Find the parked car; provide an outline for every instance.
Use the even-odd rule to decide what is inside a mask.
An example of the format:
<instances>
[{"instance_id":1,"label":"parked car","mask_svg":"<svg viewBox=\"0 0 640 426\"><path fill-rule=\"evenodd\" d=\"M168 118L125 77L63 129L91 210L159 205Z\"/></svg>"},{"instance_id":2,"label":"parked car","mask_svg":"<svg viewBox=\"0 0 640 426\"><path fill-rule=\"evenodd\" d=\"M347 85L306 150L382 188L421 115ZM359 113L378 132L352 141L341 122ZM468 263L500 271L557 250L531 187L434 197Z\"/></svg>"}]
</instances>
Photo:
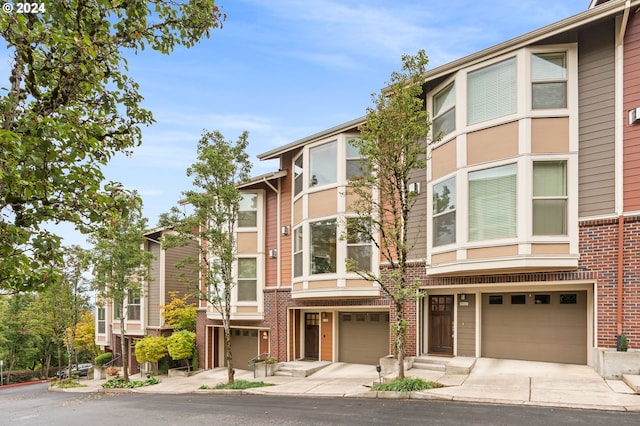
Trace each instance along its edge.
<instances>
[{"instance_id":1,"label":"parked car","mask_svg":"<svg viewBox=\"0 0 640 426\"><path fill-rule=\"evenodd\" d=\"M89 363L83 363L85 364L72 365L72 376L76 374L79 377L88 377L89 370L93 368L93 365ZM57 377L60 379L65 379L69 377L69 373L68 368L66 368L58 372Z\"/></svg>"}]
</instances>

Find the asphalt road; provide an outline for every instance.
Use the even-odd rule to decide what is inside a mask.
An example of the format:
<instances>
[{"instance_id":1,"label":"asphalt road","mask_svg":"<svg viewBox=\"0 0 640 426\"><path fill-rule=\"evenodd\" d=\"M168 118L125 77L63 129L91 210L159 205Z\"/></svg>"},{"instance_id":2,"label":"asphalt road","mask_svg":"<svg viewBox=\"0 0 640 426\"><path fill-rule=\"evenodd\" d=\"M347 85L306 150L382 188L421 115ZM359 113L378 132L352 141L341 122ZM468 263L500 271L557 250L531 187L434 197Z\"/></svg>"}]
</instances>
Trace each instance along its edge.
<instances>
[{"instance_id":1,"label":"asphalt road","mask_svg":"<svg viewBox=\"0 0 640 426\"><path fill-rule=\"evenodd\" d=\"M473 404L439 401L365 399L347 398L315 398L303 397L194 394L169 395L132 393L112 395L99 394L47 392L47 384L32 385L0 389L0 425L87 425L91 426L112 425L158 426L165 425L325 425L420 424L459 425L463 424L484 425L549 425L553 424L574 425L640 425L640 413L563 409L541 407Z\"/></svg>"}]
</instances>

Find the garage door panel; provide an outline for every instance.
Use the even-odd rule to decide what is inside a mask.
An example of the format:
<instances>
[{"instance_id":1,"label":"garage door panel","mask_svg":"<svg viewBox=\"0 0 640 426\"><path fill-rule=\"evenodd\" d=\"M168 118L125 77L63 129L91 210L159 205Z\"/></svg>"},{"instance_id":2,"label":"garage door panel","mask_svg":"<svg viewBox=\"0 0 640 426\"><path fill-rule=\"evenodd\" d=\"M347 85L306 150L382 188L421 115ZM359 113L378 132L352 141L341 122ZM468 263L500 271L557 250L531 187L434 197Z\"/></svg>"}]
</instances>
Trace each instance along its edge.
<instances>
[{"instance_id":1,"label":"garage door panel","mask_svg":"<svg viewBox=\"0 0 640 426\"><path fill-rule=\"evenodd\" d=\"M258 330L250 329L231 329L231 341L232 357L234 368L246 370L249 369L248 365L249 361L257 355L259 350L258 341Z\"/></svg>"},{"instance_id":2,"label":"garage door panel","mask_svg":"<svg viewBox=\"0 0 640 426\"><path fill-rule=\"evenodd\" d=\"M502 304L489 304L489 295L483 295L482 329L482 356L488 357L585 364L587 360L587 325L586 290L577 292L548 292L543 295L550 295L549 304L535 304L536 293L526 293L525 304L511 304L511 293L502 293ZM576 294L575 303L560 303L561 295ZM566 296L562 300L568 302Z\"/></svg>"},{"instance_id":3,"label":"garage door panel","mask_svg":"<svg viewBox=\"0 0 640 426\"><path fill-rule=\"evenodd\" d=\"M375 365L379 362L379 358L388 355L389 351L389 324L388 313L384 312L354 312L350 313L342 312L339 315L339 361L343 362Z\"/></svg>"}]
</instances>

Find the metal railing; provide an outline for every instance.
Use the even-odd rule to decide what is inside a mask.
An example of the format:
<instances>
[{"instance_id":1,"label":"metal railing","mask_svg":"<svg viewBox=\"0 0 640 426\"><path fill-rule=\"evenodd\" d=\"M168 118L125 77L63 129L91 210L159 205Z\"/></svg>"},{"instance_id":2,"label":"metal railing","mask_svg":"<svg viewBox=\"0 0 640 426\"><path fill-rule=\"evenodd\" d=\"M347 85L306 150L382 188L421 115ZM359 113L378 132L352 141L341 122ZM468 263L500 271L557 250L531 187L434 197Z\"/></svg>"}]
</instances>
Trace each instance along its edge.
<instances>
[{"instance_id":1,"label":"metal railing","mask_svg":"<svg viewBox=\"0 0 640 426\"><path fill-rule=\"evenodd\" d=\"M252 367L253 371L253 375L255 379L256 377L256 364L259 362L265 362L265 376L267 376L268 366L267 359L271 358L270 353L262 353L257 355L249 361L248 366Z\"/></svg>"}]
</instances>

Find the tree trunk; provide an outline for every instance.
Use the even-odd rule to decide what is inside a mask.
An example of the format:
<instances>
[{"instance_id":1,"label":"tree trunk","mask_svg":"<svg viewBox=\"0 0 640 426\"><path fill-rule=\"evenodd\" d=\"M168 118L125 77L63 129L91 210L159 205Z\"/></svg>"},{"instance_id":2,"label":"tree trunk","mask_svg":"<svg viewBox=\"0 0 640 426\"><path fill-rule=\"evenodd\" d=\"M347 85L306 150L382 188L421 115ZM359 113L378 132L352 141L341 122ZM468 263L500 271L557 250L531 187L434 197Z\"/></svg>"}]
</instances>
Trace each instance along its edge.
<instances>
[{"instance_id":1,"label":"tree trunk","mask_svg":"<svg viewBox=\"0 0 640 426\"><path fill-rule=\"evenodd\" d=\"M400 304L396 304L396 323L397 331L396 346L397 344L396 351L399 363L398 368L398 379L404 379L405 377L404 361L405 355L405 347L406 329L403 325L403 319L404 315L403 306L401 302Z\"/></svg>"},{"instance_id":2,"label":"tree trunk","mask_svg":"<svg viewBox=\"0 0 640 426\"><path fill-rule=\"evenodd\" d=\"M124 305L120 317L120 325L121 345L121 349L122 365L124 382L127 383L129 382L128 365L128 358L126 349L125 330Z\"/></svg>"},{"instance_id":3,"label":"tree trunk","mask_svg":"<svg viewBox=\"0 0 640 426\"><path fill-rule=\"evenodd\" d=\"M225 359L227 367L228 379L228 384L234 383L234 370L232 360L231 336L229 320L228 319L224 321L224 332L225 354Z\"/></svg>"}]
</instances>

